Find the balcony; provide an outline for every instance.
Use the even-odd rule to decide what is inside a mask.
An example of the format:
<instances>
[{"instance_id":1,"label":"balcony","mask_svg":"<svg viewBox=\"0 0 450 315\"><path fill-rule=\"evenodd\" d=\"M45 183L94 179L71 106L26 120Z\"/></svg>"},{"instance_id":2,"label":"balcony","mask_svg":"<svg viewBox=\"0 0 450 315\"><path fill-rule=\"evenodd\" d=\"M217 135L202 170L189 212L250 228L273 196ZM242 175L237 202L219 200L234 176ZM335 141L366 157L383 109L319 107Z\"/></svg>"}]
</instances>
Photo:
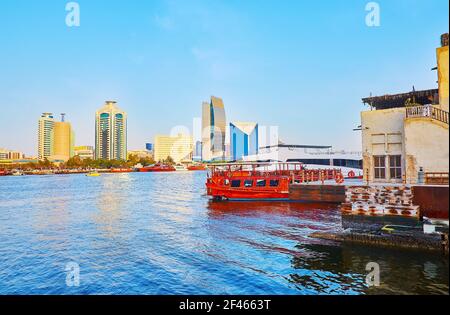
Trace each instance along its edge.
<instances>
[{"instance_id":1,"label":"balcony","mask_svg":"<svg viewBox=\"0 0 450 315\"><path fill-rule=\"evenodd\" d=\"M449 112L442 110L432 106L433 105L426 105L422 106L418 106L408 107L406 109L406 118L420 118L427 117L444 123L448 125L449 123Z\"/></svg>"}]
</instances>

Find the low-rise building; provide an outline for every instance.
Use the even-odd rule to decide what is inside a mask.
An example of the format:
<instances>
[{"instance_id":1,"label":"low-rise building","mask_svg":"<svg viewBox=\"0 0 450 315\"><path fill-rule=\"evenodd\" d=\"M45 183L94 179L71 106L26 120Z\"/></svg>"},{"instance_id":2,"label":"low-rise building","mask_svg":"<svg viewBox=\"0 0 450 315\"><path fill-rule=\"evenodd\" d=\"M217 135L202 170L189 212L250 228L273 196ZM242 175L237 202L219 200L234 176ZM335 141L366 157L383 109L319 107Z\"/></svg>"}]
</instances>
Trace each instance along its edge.
<instances>
[{"instance_id":1,"label":"low-rise building","mask_svg":"<svg viewBox=\"0 0 450 315\"><path fill-rule=\"evenodd\" d=\"M127 152L127 156L128 160L129 160L131 156L135 156L139 158L139 159L144 158L148 158L152 159L153 158L153 154L151 151L145 150L132 150Z\"/></svg>"},{"instance_id":2,"label":"low-rise building","mask_svg":"<svg viewBox=\"0 0 450 315\"><path fill-rule=\"evenodd\" d=\"M154 157L155 161L161 161L165 160L169 157L171 157L175 163L191 162L193 157L193 138L189 135L180 134L176 136L169 136L159 135L155 137L154 150Z\"/></svg>"},{"instance_id":3,"label":"low-rise building","mask_svg":"<svg viewBox=\"0 0 450 315\"><path fill-rule=\"evenodd\" d=\"M442 47L437 49L439 89L433 89L399 94L364 98L363 103L370 106L370 110L361 112L361 120L364 176L366 181L389 182L401 182L413 184L420 182L418 174L423 172L431 177L439 176L446 177L448 182L449 161L448 63L448 34L442 36ZM447 58L441 58L446 54Z\"/></svg>"},{"instance_id":4,"label":"low-rise building","mask_svg":"<svg viewBox=\"0 0 450 315\"><path fill-rule=\"evenodd\" d=\"M79 156L82 159L94 159L94 147L92 146L78 146L74 148L74 154L75 156Z\"/></svg>"}]
</instances>

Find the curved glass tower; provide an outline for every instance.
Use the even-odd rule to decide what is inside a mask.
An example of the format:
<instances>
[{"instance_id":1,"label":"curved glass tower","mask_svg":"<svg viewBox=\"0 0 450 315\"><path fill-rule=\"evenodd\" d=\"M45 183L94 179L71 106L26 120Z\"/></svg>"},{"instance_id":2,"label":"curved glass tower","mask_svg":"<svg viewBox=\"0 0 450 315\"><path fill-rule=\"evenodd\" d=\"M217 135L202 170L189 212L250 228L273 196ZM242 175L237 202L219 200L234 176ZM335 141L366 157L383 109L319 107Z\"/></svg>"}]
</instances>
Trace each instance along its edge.
<instances>
[{"instance_id":1,"label":"curved glass tower","mask_svg":"<svg viewBox=\"0 0 450 315\"><path fill-rule=\"evenodd\" d=\"M202 106L202 161L225 160L225 147L226 125L226 118L224 104L222 99L212 96L210 103L204 102Z\"/></svg>"}]
</instances>

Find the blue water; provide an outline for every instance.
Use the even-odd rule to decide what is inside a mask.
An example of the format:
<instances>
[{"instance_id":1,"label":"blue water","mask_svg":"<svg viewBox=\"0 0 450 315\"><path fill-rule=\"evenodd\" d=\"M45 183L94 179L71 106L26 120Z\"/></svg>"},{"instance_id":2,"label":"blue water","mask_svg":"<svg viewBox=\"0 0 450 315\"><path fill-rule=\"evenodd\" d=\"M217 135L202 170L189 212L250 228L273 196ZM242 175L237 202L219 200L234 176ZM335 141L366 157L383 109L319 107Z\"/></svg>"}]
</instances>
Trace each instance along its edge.
<instances>
[{"instance_id":1,"label":"blue water","mask_svg":"<svg viewBox=\"0 0 450 315\"><path fill-rule=\"evenodd\" d=\"M121 174L105 174L98 178L79 175L0 177L0 294L379 294L448 294L448 259L438 255L351 246L313 239L309 235L316 231L334 231L340 227L340 215L335 206L286 203L212 203L205 195L204 186L206 175L202 172L162 174L143 173ZM371 261L379 263L381 270L381 287L367 288L365 265ZM68 263L77 263L80 268L80 286L67 286L65 268Z\"/></svg>"}]
</instances>

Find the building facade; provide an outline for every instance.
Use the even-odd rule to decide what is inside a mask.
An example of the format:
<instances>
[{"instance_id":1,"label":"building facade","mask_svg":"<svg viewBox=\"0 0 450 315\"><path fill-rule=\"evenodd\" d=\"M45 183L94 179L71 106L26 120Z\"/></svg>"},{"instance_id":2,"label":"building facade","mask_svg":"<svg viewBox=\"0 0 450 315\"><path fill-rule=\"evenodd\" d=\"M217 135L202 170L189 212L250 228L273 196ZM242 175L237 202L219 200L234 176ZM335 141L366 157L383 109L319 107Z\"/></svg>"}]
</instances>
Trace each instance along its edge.
<instances>
[{"instance_id":1,"label":"building facade","mask_svg":"<svg viewBox=\"0 0 450 315\"><path fill-rule=\"evenodd\" d=\"M54 153L54 146L53 148L54 140L54 135L53 130L55 121L52 113L43 113L40 118L38 122L38 159L40 160L49 159Z\"/></svg>"},{"instance_id":2,"label":"building facade","mask_svg":"<svg viewBox=\"0 0 450 315\"><path fill-rule=\"evenodd\" d=\"M446 174L448 179L449 165L449 123L448 100L448 39L445 47L437 48L439 89L419 91L394 95L388 95L363 99L364 103L370 106L370 110L361 112L361 120L363 155L364 178L369 181L384 182L402 182L412 184L419 183L419 171L428 174ZM440 58L447 50L447 59ZM445 81L447 85L444 89Z\"/></svg>"},{"instance_id":3,"label":"building facade","mask_svg":"<svg viewBox=\"0 0 450 315\"><path fill-rule=\"evenodd\" d=\"M246 157L250 155L254 155L258 154L259 149L258 130L258 124L251 122L231 122L230 125L230 149L231 159L234 161L239 161Z\"/></svg>"},{"instance_id":4,"label":"building facade","mask_svg":"<svg viewBox=\"0 0 450 315\"><path fill-rule=\"evenodd\" d=\"M107 101L103 107L96 112L96 136L95 155L96 159L113 160L127 160L127 114L117 107L117 103L114 101Z\"/></svg>"},{"instance_id":5,"label":"building facade","mask_svg":"<svg viewBox=\"0 0 450 315\"><path fill-rule=\"evenodd\" d=\"M202 158L204 161L223 160L225 159L225 148L226 126L226 118L224 104L222 99L212 96L210 102L204 102L202 106Z\"/></svg>"},{"instance_id":6,"label":"building facade","mask_svg":"<svg viewBox=\"0 0 450 315\"><path fill-rule=\"evenodd\" d=\"M64 121L64 113L60 122L54 122L53 133L54 133L53 138L53 153L51 157L52 160L59 160L66 161L70 159L70 158L74 156L74 148L75 136L70 123Z\"/></svg>"},{"instance_id":7,"label":"building facade","mask_svg":"<svg viewBox=\"0 0 450 315\"><path fill-rule=\"evenodd\" d=\"M86 159L93 159L95 158L94 153L94 147L92 146L76 146L78 147L74 147L74 156L76 156L81 157L79 158L83 160Z\"/></svg>"},{"instance_id":8,"label":"building facade","mask_svg":"<svg viewBox=\"0 0 450 315\"><path fill-rule=\"evenodd\" d=\"M176 136L169 136L159 135L155 137L154 146L154 158L157 162L165 160L169 157L173 159L175 163L191 162L193 157L193 138L189 135L180 134Z\"/></svg>"}]
</instances>

